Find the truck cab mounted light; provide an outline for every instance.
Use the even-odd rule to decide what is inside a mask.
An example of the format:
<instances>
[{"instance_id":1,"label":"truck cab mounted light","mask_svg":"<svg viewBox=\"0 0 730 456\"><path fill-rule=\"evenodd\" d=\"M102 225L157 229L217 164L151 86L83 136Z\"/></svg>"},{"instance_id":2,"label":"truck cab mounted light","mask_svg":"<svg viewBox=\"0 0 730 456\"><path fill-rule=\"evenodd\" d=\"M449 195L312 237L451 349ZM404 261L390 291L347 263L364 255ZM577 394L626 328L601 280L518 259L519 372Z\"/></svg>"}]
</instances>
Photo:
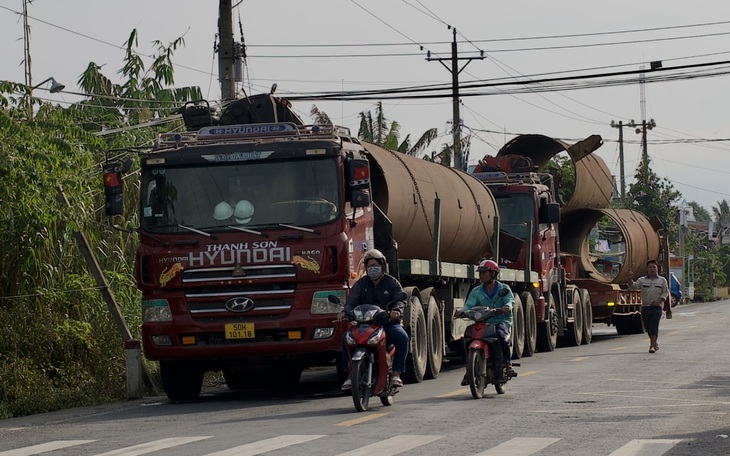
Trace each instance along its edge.
<instances>
[{"instance_id":1,"label":"truck cab mounted light","mask_svg":"<svg viewBox=\"0 0 730 456\"><path fill-rule=\"evenodd\" d=\"M172 346L172 344L170 336L166 335L153 335L152 338L153 343L158 346Z\"/></svg>"},{"instance_id":2,"label":"truck cab mounted light","mask_svg":"<svg viewBox=\"0 0 730 456\"><path fill-rule=\"evenodd\" d=\"M316 328L314 332L313 337L315 339L326 339L332 337L334 333L334 329L333 327L330 327L326 328Z\"/></svg>"}]
</instances>

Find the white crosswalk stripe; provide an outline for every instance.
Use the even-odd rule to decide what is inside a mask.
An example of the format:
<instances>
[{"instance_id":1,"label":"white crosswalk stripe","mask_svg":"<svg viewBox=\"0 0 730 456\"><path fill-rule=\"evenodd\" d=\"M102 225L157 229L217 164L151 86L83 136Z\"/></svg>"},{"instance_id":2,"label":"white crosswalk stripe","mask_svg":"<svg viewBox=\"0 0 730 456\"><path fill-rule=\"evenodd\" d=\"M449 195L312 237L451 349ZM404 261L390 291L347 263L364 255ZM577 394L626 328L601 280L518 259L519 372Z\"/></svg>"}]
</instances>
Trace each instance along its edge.
<instances>
[{"instance_id":1,"label":"white crosswalk stripe","mask_svg":"<svg viewBox=\"0 0 730 456\"><path fill-rule=\"evenodd\" d=\"M397 455L444 438L444 435L398 435L387 439L349 450L336 456L388 456ZM322 435L281 435L274 437L260 440L203 455L204 456L254 456L328 437L339 438L338 436ZM488 448L473 456L527 456L532 455L562 440L561 438L518 437ZM97 456L138 456L213 438L213 436L191 436L166 438L114 450L96 455ZM627 443L613 452L608 456L662 456L683 440L680 439L636 439ZM59 440L10 450L0 451L0 456L29 456L92 443L100 440ZM73 454L89 454L94 448L87 447L85 453L81 447ZM192 452L180 449L178 454L192 454Z\"/></svg>"},{"instance_id":2,"label":"white crosswalk stripe","mask_svg":"<svg viewBox=\"0 0 730 456\"><path fill-rule=\"evenodd\" d=\"M54 441L22 448L0 452L0 456L25 456L34 455L56 450L88 443L94 442L97 440L65 440L63 441Z\"/></svg>"},{"instance_id":3,"label":"white crosswalk stripe","mask_svg":"<svg viewBox=\"0 0 730 456\"><path fill-rule=\"evenodd\" d=\"M638 440L633 440L617 450L611 453L609 456L661 456L677 444L681 442L681 440L666 439L642 439Z\"/></svg>"},{"instance_id":4,"label":"white crosswalk stripe","mask_svg":"<svg viewBox=\"0 0 730 456\"><path fill-rule=\"evenodd\" d=\"M217 452L204 455L207 456L252 456L298 444L325 437L327 435L283 435L277 437L263 440Z\"/></svg>"},{"instance_id":5,"label":"white crosswalk stripe","mask_svg":"<svg viewBox=\"0 0 730 456\"><path fill-rule=\"evenodd\" d=\"M443 437L438 435L400 435L340 454L337 456L367 456L371 455L386 456L395 455L432 442Z\"/></svg>"},{"instance_id":6,"label":"white crosswalk stripe","mask_svg":"<svg viewBox=\"0 0 730 456\"><path fill-rule=\"evenodd\" d=\"M174 447L194 442L211 438L211 436L195 436L191 437L167 438L127 447L104 453L95 456L137 456L146 454L160 450Z\"/></svg>"},{"instance_id":7,"label":"white crosswalk stripe","mask_svg":"<svg viewBox=\"0 0 730 456\"><path fill-rule=\"evenodd\" d=\"M557 438L534 438L521 437L515 438L498 445L476 455L474 456L528 456L560 440Z\"/></svg>"}]
</instances>

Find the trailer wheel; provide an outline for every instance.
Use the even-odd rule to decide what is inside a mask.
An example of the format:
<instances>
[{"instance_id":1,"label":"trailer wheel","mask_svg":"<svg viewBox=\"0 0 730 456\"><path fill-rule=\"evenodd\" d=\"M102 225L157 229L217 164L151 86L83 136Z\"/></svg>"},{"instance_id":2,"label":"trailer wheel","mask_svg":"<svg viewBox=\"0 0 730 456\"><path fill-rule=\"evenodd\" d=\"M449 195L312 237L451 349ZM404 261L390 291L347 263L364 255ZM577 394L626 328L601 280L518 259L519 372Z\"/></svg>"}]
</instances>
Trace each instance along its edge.
<instances>
[{"instance_id":1,"label":"trailer wheel","mask_svg":"<svg viewBox=\"0 0 730 456\"><path fill-rule=\"evenodd\" d=\"M515 302L513 308L513 324L511 330L512 359L517 359L521 358L524 349L525 341L525 324L524 311L521 300L519 295L515 294L514 296Z\"/></svg>"},{"instance_id":2,"label":"trailer wheel","mask_svg":"<svg viewBox=\"0 0 730 456\"><path fill-rule=\"evenodd\" d=\"M434 288L427 288L421 292L421 298L424 308L427 333L427 363L424 377L427 379L434 379L438 377L442 366L444 350L444 329L442 312L435 297L432 293Z\"/></svg>"},{"instance_id":3,"label":"trailer wheel","mask_svg":"<svg viewBox=\"0 0 730 456\"><path fill-rule=\"evenodd\" d=\"M197 399L200 394L204 375L204 371L200 368L189 363L181 363L169 361L160 361L160 371L163 387L168 398L173 401L187 401Z\"/></svg>"},{"instance_id":4,"label":"trailer wheel","mask_svg":"<svg viewBox=\"0 0 730 456\"><path fill-rule=\"evenodd\" d=\"M557 344L557 329L558 327L556 302L552 291L549 295L546 311L545 321L538 326L537 337L537 345L538 351L543 352L553 351Z\"/></svg>"},{"instance_id":5,"label":"trailer wheel","mask_svg":"<svg viewBox=\"0 0 730 456\"><path fill-rule=\"evenodd\" d=\"M423 307L417 291L414 293L413 287L405 290L409 296L409 305L406 309L404 322L405 328L409 336L409 351L406 361L406 368L404 374L405 381L409 383L418 383L422 382L426 371L428 346L426 333L427 333L426 321Z\"/></svg>"},{"instance_id":6,"label":"trailer wheel","mask_svg":"<svg viewBox=\"0 0 730 456\"><path fill-rule=\"evenodd\" d=\"M524 310L525 332L525 341L523 353L523 357L530 357L534 355L536 349L537 333L536 312L534 300L532 294L528 291L524 291L520 295Z\"/></svg>"},{"instance_id":7,"label":"trailer wheel","mask_svg":"<svg viewBox=\"0 0 730 456\"><path fill-rule=\"evenodd\" d=\"M579 290L584 308L584 313L583 320L584 324L583 329L583 335L582 344L586 345L591 343L592 339L593 319L591 297L590 299L590 294L587 289L581 288Z\"/></svg>"},{"instance_id":8,"label":"trailer wheel","mask_svg":"<svg viewBox=\"0 0 730 456\"><path fill-rule=\"evenodd\" d=\"M583 319L583 311L584 307L581 298L579 290L576 288L568 289L571 294L573 322L568 323L565 338L566 343L571 346L579 346L582 342L582 336L584 328Z\"/></svg>"}]
</instances>

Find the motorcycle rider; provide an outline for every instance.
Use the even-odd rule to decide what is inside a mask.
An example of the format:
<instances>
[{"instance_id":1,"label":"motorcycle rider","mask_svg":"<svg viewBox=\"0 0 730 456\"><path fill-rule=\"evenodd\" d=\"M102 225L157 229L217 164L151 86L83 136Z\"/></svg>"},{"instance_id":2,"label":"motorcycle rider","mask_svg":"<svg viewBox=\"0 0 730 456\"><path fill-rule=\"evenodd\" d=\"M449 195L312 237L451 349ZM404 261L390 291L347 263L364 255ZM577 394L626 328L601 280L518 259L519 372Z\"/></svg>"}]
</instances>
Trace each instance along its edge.
<instances>
[{"instance_id":1,"label":"motorcycle rider","mask_svg":"<svg viewBox=\"0 0 730 456\"><path fill-rule=\"evenodd\" d=\"M375 249L366 251L362 260L366 273L353 286L346 301L345 310L340 313L339 320L343 319L345 314L361 304L372 304L390 311L390 322L384 325L387 343L395 345L395 355L393 361L393 370L392 385L398 387L404 386L400 376L405 368L405 363L408 351L409 337L400 323L405 305L404 301L391 304L390 310L386 308L396 294L403 292L402 286L397 279L387 273L386 259L383 253ZM343 338L343 347L344 365L346 369L349 362L348 352ZM343 391L351 389L351 380L349 377L342 386Z\"/></svg>"},{"instance_id":2,"label":"motorcycle rider","mask_svg":"<svg viewBox=\"0 0 730 456\"><path fill-rule=\"evenodd\" d=\"M500 313L490 318L487 322L495 326L496 332L502 351L502 357L507 375L512 376L517 375L510 362L511 352L508 340L512 323L512 310L515 303L514 296L509 285L497 281L500 269L495 261L483 258L478 265L478 271L481 285L472 289L462 310L455 310L454 317L458 318L462 316L463 312L477 306L482 306L494 309L501 309ZM468 378L466 374L460 385L464 386L468 385ZM465 341L467 347L469 342Z\"/></svg>"}]
</instances>

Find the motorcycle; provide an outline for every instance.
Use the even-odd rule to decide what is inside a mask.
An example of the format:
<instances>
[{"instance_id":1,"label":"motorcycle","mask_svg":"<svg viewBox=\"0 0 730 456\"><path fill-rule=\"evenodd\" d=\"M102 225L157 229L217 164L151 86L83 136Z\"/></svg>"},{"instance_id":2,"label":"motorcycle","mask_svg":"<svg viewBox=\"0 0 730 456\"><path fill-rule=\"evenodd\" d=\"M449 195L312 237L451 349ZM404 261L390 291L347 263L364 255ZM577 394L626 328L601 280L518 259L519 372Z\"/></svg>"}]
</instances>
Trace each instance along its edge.
<instances>
[{"instance_id":1,"label":"motorcycle","mask_svg":"<svg viewBox=\"0 0 730 456\"><path fill-rule=\"evenodd\" d=\"M503 395L506 391L506 383L516 375L514 371L508 372L504 365L507 360L502 360L502 354L499 340L496 331L496 326L487 323L488 319L501 313L501 308L494 309L486 307L477 306L463 312L462 317L476 322L467 327L464 334L465 340L470 340L467 350L467 359L466 374L472 395L476 399L482 398L487 384L494 384L497 393ZM514 367L520 364L513 364Z\"/></svg>"},{"instance_id":2,"label":"motorcycle","mask_svg":"<svg viewBox=\"0 0 730 456\"><path fill-rule=\"evenodd\" d=\"M378 396L384 406L391 406L394 402L394 396L398 391L398 387L392 385L392 366L395 353L395 346L391 344L386 345L386 335L383 325L390 321L390 311L371 304L361 304L345 314L346 319L352 323L345 336L346 344L351 355L350 368L350 377L352 381L351 393L356 410L362 412L367 410L371 396ZM400 301L405 301L407 297L406 293L401 293L385 307L389 308ZM333 303L342 305L337 296L331 295L327 299Z\"/></svg>"}]
</instances>

